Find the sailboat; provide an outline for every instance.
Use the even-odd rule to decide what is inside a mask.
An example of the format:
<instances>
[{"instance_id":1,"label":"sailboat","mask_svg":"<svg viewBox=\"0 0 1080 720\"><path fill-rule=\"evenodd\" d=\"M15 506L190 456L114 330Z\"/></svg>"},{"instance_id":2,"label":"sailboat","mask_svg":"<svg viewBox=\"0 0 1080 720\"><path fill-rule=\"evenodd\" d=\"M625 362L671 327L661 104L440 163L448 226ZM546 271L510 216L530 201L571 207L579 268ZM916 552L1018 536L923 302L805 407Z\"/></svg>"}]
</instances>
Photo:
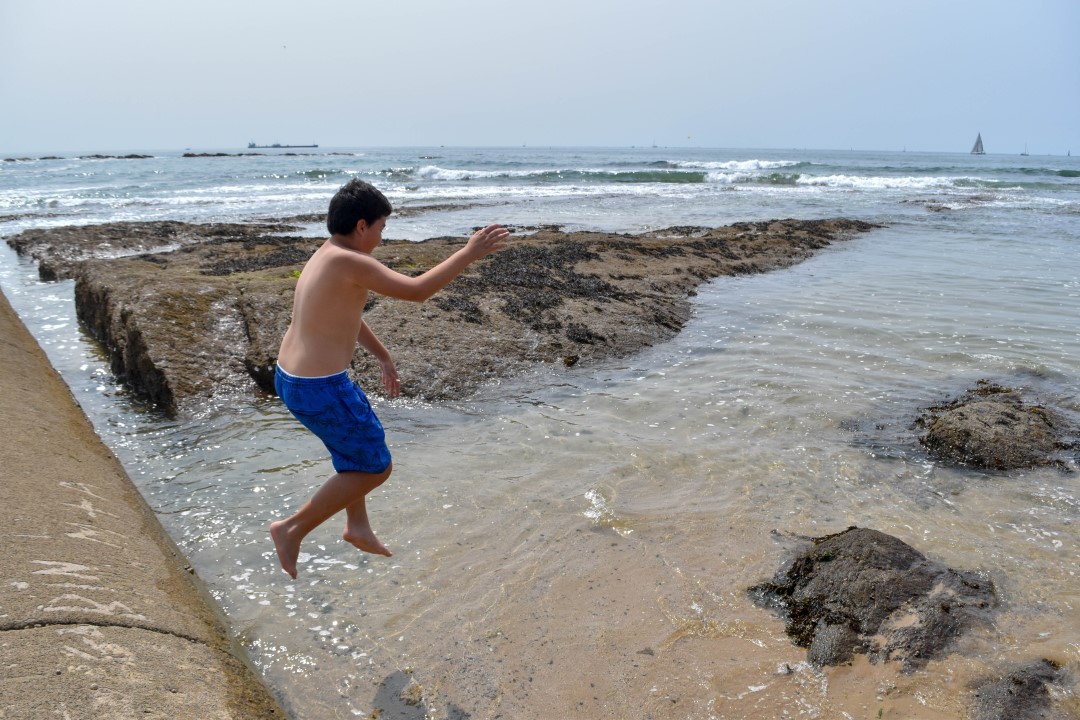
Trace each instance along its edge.
<instances>
[{"instance_id":1,"label":"sailboat","mask_svg":"<svg viewBox=\"0 0 1080 720\"><path fill-rule=\"evenodd\" d=\"M970 153L976 155L981 155L985 154L983 143L980 132L977 136L975 143Z\"/></svg>"}]
</instances>

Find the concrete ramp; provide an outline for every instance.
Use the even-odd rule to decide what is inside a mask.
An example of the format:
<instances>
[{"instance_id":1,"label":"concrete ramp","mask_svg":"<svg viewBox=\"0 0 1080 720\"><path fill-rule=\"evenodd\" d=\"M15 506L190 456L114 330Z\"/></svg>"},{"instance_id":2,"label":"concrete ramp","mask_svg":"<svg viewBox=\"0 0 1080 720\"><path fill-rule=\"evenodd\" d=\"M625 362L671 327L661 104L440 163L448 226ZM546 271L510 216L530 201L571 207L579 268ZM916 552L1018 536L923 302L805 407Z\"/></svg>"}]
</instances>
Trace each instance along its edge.
<instances>
[{"instance_id":1,"label":"concrete ramp","mask_svg":"<svg viewBox=\"0 0 1080 720\"><path fill-rule=\"evenodd\" d=\"M102 443L68 389L4 297L0 294L0 599L0 718L24 720L36 718L179 718L220 719L288 717L227 633L222 616L110 450Z\"/></svg>"}]
</instances>

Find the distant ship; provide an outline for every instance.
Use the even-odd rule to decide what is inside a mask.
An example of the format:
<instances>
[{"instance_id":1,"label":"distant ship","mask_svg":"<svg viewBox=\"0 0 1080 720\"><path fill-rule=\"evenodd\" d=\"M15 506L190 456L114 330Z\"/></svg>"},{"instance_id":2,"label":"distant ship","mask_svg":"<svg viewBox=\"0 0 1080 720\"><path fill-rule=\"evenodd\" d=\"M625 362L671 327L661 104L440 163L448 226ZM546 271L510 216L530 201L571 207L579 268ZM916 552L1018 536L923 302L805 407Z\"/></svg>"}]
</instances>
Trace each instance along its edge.
<instances>
[{"instance_id":1,"label":"distant ship","mask_svg":"<svg viewBox=\"0 0 1080 720\"><path fill-rule=\"evenodd\" d=\"M268 145L258 145L253 141L248 143L247 147L250 149L264 148L273 149L302 148L317 148L318 144L302 145L289 145L276 143Z\"/></svg>"},{"instance_id":2,"label":"distant ship","mask_svg":"<svg viewBox=\"0 0 1080 720\"><path fill-rule=\"evenodd\" d=\"M976 155L981 155L985 154L983 143L980 132L977 136L975 143L971 151L971 154Z\"/></svg>"}]
</instances>

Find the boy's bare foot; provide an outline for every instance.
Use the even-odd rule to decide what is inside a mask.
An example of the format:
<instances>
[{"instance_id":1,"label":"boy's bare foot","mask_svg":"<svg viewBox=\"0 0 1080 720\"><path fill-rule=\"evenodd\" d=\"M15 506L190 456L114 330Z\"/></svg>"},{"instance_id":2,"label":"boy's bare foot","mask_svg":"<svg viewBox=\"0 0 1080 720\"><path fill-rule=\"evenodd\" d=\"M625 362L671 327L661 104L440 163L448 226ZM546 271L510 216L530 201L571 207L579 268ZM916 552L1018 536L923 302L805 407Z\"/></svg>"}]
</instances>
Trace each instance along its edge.
<instances>
[{"instance_id":1,"label":"boy's bare foot","mask_svg":"<svg viewBox=\"0 0 1080 720\"><path fill-rule=\"evenodd\" d=\"M279 561L283 569L295 580L297 576L296 564L300 548L300 542L294 542L287 531L285 520L271 522L270 533L274 542Z\"/></svg>"},{"instance_id":2,"label":"boy's bare foot","mask_svg":"<svg viewBox=\"0 0 1080 720\"><path fill-rule=\"evenodd\" d=\"M357 524L347 524L346 528L342 535L343 539L362 551L374 554L391 557L393 553L381 543L369 526Z\"/></svg>"}]
</instances>

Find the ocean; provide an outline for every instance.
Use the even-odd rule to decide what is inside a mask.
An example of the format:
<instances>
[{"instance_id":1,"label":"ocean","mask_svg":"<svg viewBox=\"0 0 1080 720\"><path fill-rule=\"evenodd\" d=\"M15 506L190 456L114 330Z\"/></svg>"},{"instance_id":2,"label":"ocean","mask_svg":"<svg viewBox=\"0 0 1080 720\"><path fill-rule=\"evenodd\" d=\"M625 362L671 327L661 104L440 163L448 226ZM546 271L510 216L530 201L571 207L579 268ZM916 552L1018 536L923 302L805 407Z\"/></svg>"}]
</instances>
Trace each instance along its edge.
<instances>
[{"instance_id":1,"label":"ocean","mask_svg":"<svg viewBox=\"0 0 1080 720\"><path fill-rule=\"evenodd\" d=\"M183 157L183 151L136 150L142 159L84 158L72 152L0 162L0 236L34 228L131 220L231 222L322 213L336 188L353 176L372 181L404 212L390 220L384 237L412 240L467 233L488 222L624 232L782 218L850 217L882 224L882 228L834 245L795 267L762 275L719 278L699 288L691 321L675 339L630 357L575 368L547 367L484 387L465 401L437 405L373 397L394 454L395 474L368 499L373 528L396 555L389 559L363 556L341 540L334 520L308 538L296 582L279 571L267 524L290 513L332 472L323 450L273 399L223 397L191 417L170 419L132 397L110 374L106 357L76 322L71 282L41 283L33 264L0 247L0 286L220 605L260 672L296 718L367 717L379 706L387 718L556 718L968 717L971 681L1043 657L1080 671L1080 474L1051 468L1001 474L941 466L910 445L883 442L868 427L902 438L918 411L987 379L1022 389L1080 422L1080 157L900 152L670 148L440 148L236 150L224 157ZM751 602L744 589L773 575L801 538L836 532L854 524L890 533L950 567L980 572L995 583L1001 604L994 627L974 629L924 670L902 676L894 664L815 669L783 633L783 622ZM1076 695L1057 690L1056 700L1078 708ZM305 223L301 232L322 237L325 228Z\"/></svg>"}]
</instances>

